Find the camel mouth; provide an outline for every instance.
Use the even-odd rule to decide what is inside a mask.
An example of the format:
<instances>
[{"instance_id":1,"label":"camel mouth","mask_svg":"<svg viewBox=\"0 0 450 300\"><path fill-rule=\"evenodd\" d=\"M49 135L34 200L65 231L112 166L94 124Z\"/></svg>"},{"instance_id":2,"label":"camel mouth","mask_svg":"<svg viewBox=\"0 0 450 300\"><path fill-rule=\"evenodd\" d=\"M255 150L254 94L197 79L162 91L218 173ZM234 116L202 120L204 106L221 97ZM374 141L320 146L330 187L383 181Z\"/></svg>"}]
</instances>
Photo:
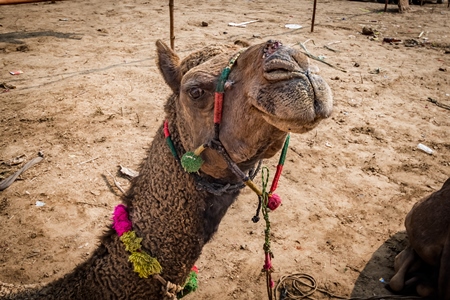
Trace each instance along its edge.
<instances>
[{"instance_id":1,"label":"camel mouth","mask_svg":"<svg viewBox=\"0 0 450 300\"><path fill-rule=\"evenodd\" d=\"M288 80L295 78L304 78L306 74L300 68L296 63L282 59L271 59L264 64L263 71L264 71L263 75L265 79L271 82L274 82Z\"/></svg>"},{"instance_id":2,"label":"camel mouth","mask_svg":"<svg viewBox=\"0 0 450 300\"><path fill-rule=\"evenodd\" d=\"M328 118L332 114L333 98L330 88L321 76L315 73L316 69L309 64L309 60L304 57L300 52L284 47L279 47L273 50L267 56L267 52L262 66L263 70L263 76L267 81L269 88L261 90L256 97L256 103L255 107L263 113L263 118L269 123L281 130L285 132L303 133L309 131L317 126L321 120Z\"/></svg>"}]
</instances>

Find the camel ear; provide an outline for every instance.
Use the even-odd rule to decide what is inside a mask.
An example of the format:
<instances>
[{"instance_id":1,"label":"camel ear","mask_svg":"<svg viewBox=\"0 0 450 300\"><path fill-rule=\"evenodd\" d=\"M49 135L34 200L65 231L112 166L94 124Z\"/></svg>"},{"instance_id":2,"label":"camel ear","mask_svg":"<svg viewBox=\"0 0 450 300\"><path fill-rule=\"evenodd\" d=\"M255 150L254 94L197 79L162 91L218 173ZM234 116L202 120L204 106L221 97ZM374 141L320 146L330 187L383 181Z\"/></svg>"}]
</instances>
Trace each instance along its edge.
<instances>
[{"instance_id":1,"label":"camel ear","mask_svg":"<svg viewBox=\"0 0 450 300\"><path fill-rule=\"evenodd\" d=\"M165 81L173 91L173 92L178 93L180 86L182 75L181 77L180 64L180 59L177 54L168 47L165 43L160 40L156 40L157 53L158 57L157 60L157 64L162 74Z\"/></svg>"}]
</instances>

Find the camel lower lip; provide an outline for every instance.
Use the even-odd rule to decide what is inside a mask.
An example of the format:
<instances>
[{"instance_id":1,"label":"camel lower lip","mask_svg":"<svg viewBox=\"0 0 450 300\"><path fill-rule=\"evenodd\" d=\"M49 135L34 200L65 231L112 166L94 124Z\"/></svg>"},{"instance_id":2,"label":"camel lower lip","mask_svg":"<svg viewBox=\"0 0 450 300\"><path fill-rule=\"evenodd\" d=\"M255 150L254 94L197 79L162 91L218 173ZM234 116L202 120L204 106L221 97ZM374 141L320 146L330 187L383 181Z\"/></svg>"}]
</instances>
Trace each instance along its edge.
<instances>
[{"instance_id":1,"label":"camel lower lip","mask_svg":"<svg viewBox=\"0 0 450 300\"><path fill-rule=\"evenodd\" d=\"M264 72L264 75L263 73L264 78L270 81L278 81L289 80L295 78L304 78L306 79L304 74L299 72L289 72L285 70L272 70L274 71Z\"/></svg>"}]
</instances>

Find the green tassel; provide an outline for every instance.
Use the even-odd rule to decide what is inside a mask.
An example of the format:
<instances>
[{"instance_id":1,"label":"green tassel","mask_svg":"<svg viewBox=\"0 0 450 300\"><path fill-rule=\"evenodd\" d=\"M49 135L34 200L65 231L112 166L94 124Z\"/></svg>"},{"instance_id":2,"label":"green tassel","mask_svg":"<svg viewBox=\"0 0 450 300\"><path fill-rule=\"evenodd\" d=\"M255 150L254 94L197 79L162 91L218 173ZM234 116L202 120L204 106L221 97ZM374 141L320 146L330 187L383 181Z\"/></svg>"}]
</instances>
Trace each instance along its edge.
<instances>
[{"instance_id":1,"label":"green tassel","mask_svg":"<svg viewBox=\"0 0 450 300\"><path fill-rule=\"evenodd\" d=\"M186 281L183 291L179 292L177 295L178 298L181 298L192 292L196 291L198 288L198 281L197 274L195 271L191 271Z\"/></svg>"},{"instance_id":2,"label":"green tassel","mask_svg":"<svg viewBox=\"0 0 450 300\"><path fill-rule=\"evenodd\" d=\"M132 253L135 252L141 248L141 241L144 239L136 237L136 233L133 231L127 231L129 232L125 232L120 238L120 239L124 244L126 246L126 250Z\"/></svg>"},{"instance_id":3,"label":"green tassel","mask_svg":"<svg viewBox=\"0 0 450 300\"><path fill-rule=\"evenodd\" d=\"M162 268L157 259L152 257L148 254L143 251L141 252L136 252L132 253L129 257L129 261L133 263L134 267L134 271L138 273L140 278L147 278L152 275L161 273Z\"/></svg>"},{"instance_id":4,"label":"green tassel","mask_svg":"<svg viewBox=\"0 0 450 300\"><path fill-rule=\"evenodd\" d=\"M193 154L195 153L191 151L184 154L181 159L181 164L185 171L191 173L199 171L204 161L203 160L200 156Z\"/></svg>"}]
</instances>

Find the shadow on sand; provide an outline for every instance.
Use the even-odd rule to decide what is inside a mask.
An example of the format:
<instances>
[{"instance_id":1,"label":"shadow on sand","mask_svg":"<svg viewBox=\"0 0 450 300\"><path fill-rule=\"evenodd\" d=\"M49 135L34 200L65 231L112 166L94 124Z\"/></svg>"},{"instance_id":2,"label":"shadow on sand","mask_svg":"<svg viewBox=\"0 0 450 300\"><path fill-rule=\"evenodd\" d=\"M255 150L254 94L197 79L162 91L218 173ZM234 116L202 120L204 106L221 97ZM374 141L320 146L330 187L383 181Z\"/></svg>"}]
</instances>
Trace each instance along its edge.
<instances>
[{"instance_id":1,"label":"shadow on sand","mask_svg":"<svg viewBox=\"0 0 450 300\"><path fill-rule=\"evenodd\" d=\"M377 295L391 295L392 293L386 288L386 284L394 274L394 262L395 256L405 248L407 244L407 236L404 230L393 235L380 246L373 254L371 258L361 272L355 283L354 288L350 297L358 298L357 297L365 298ZM373 286L374 281L379 282L379 287L375 290L372 288L367 288ZM381 282L384 280L385 283Z\"/></svg>"},{"instance_id":2,"label":"shadow on sand","mask_svg":"<svg viewBox=\"0 0 450 300\"><path fill-rule=\"evenodd\" d=\"M20 32L0 33L0 42L4 42L14 44L23 44L23 39L33 38L46 36L49 37L53 37L63 39L72 39L79 40L82 38L78 34L70 33L66 33L50 31L40 31L36 32Z\"/></svg>"}]
</instances>

